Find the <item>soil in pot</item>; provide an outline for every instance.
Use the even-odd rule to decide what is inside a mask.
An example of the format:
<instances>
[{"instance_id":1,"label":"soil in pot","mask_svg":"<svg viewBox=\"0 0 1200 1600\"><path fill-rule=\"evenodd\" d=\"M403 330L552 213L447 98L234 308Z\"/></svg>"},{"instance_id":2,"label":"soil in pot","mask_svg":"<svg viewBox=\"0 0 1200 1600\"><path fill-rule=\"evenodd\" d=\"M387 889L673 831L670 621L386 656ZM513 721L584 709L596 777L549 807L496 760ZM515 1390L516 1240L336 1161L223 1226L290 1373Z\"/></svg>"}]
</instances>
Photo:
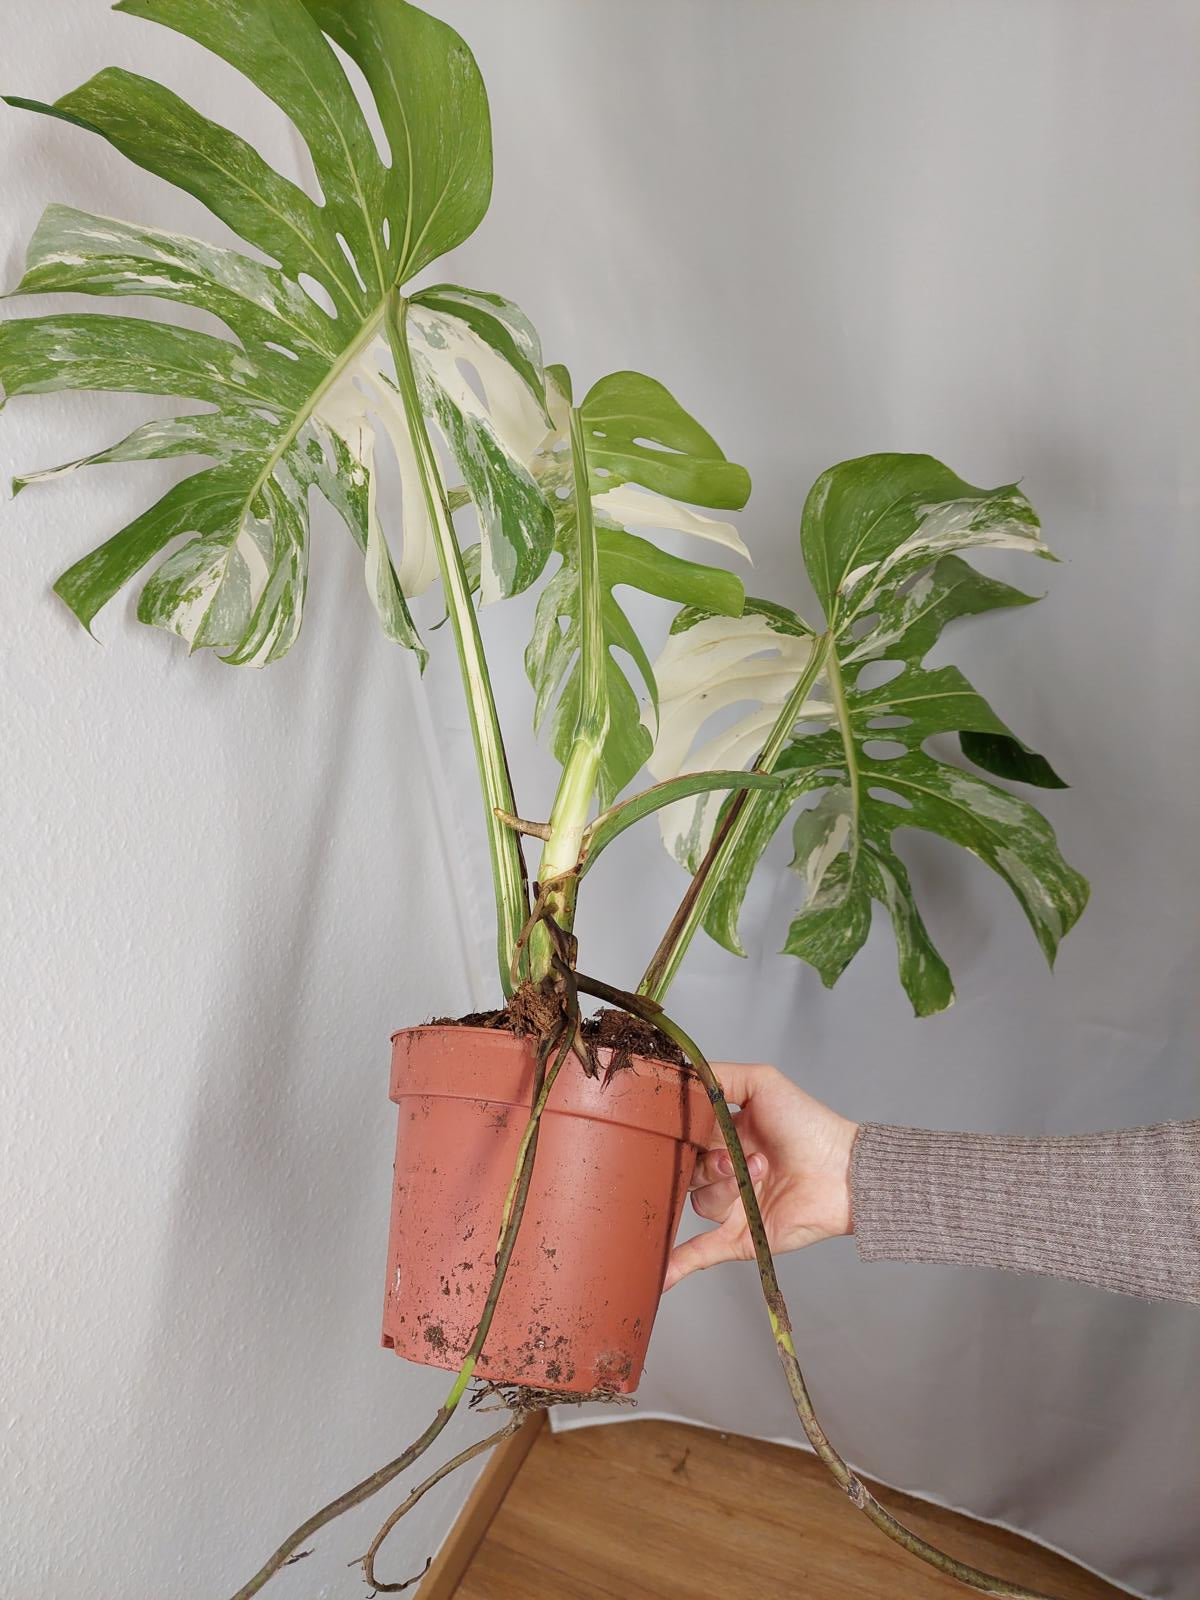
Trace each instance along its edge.
<instances>
[{"instance_id":1,"label":"soil in pot","mask_svg":"<svg viewBox=\"0 0 1200 1600\"><path fill-rule=\"evenodd\" d=\"M706 1146L715 1118L703 1086L681 1068L679 1052L655 1030L620 1013L602 1012L585 1026L601 1072L589 1078L577 1058L569 1058L554 1085L543 1120L525 1217L477 1374L494 1382L576 1393L630 1393L640 1379L667 1261L698 1152ZM410 1360L452 1369L459 1367L474 1334L493 1275L497 1229L533 1095L537 1041L512 1033L509 1013L489 1013L402 1031L394 1035L391 1096L400 1110L382 1342Z\"/></svg>"}]
</instances>

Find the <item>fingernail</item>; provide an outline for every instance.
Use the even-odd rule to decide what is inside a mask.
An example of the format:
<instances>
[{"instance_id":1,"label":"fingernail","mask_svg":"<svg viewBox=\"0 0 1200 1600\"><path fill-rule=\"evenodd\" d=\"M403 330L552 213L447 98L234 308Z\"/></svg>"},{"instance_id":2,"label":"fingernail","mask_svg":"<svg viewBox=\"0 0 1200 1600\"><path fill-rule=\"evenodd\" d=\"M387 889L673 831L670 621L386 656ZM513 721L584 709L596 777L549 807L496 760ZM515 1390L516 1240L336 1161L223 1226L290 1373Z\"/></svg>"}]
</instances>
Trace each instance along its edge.
<instances>
[{"instance_id":1,"label":"fingernail","mask_svg":"<svg viewBox=\"0 0 1200 1600\"><path fill-rule=\"evenodd\" d=\"M717 1170L723 1175L732 1175L734 1169L732 1161L728 1154L721 1154L717 1161Z\"/></svg>"}]
</instances>

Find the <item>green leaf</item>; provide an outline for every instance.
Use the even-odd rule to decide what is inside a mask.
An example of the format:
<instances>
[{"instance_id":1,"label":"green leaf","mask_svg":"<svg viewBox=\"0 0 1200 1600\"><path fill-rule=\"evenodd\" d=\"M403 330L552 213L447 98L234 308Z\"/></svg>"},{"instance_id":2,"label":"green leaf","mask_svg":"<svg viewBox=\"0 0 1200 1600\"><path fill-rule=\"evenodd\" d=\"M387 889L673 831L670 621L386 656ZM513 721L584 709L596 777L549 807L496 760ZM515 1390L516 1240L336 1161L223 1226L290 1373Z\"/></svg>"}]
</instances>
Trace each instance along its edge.
<instances>
[{"instance_id":1,"label":"green leaf","mask_svg":"<svg viewBox=\"0 0 1200 1600\"><path fill-rule=\"evenodd\" d=\"M887 801L871 803L875 826L923 828L970 849L1006 880L1021 904L1049 962L1053 963L1060 941L1080 917L1088 898L1087 882L1063 861L1051 826L1034 807L1006 791L919 752L882 762L863 755L857 759L862 776L909 801L906 808ZM874 809L877 803L890 807L888 816Z\"/></svg>"},{"instance_id":2,"label":"green leaf","mask_svg":"<svg viewBox=\"0 0 1200 1600\"><path fill-rule=\"evenodd\" d=\"M637 372L616 372L596 382L579 407L585 428L590 483L595 496L632 481L650 490L691 504L724 509L741 509L750 494L750 478L745 468L727 461L715 441L659 382Z\"/></svg>"},{"instance_id":3,"label":"green leaf","mask_svg":"<svg viewBox=\"0 0 1200 1600\"><path fill-rule=\"evenodd\" d=\"M85 624L147 563L179 536L188 539L147 582L138 615L236 663L277 660L299 631L307 578L308 498L314 488L335 506L363 554L367 586L387 636L424 654L405 601L433 580L436 562L403 402L391 382L381 333L388 298L413 274L467 238L485 213L491 191L491 138L485 91L469 50L452 28L398 0L122 0L116 9L172 28L230 63L287 113L311 157L322 203L272 168L254 148L158 83L123 69L107 68L51 106L18 99L9 102L65 119L100 136L136 164L191 194L270 261L174 234L52 205L35 232L18 294L65 293L163 299L215 315L230 337L124 316L59 314L8 322L0 330L0 379L8 396L67 389L101 389L191 399L214 409L149 421L107 450L17 480L17 488L85 465L201 454L214 462L63 575L57 588ZM462 377L464 359L482 372L499 404L507 387L519 393L538 438L547 431L537 337L516 307L496 296L443 284L420 295L409 320L422 409L439 425L481 514L485 594L511 594L534 580L553 548L553 519L521 455L514 455ZM379 422L391 438L405 486L403 555L396 560L374 505L374 453ZM391 153L385 163L331 40L363 69Z\"/></svg>"},{"instance_id":4,"label":"green leaf","mask_svg":"<svg viewBox=\"0 0 1200 1600\"><path fill-rule=\"evenodd\" d=\"M1043 788L1064 789L1070 786L1055 772L1047 760L1007 733L993 732L962 731L959 741L963 754L977 766L997 776Z\"/></svg>"},{"instance_id":5,"label":"green leaf","mask_svg":"<svg viewBox=\"0 0 1200 1600\"><path fill-rule=\"evenodd\" d=\"M789 928L785 949L812 964L827 985L834 982L868 937L874 903L887 911L896 941L900 978L917 1014L927 1015L951 1004L954 992L946 964L931 942L893 838L897 830L914 826L973 852L1009 884L1049 961L1087 903L1087 882L1062 859L1051 825L1028 803L926 752L931 737L954 733L968 758L999 775L1047 785L1056 780L1050 765L1023 745L956 666L925 667L924 659L950 620L1029 604L1032 597L979 573L950 550L991 545L1044 554L1033 510L1017 490L976 491L929 457L883 456L844 463L819 479L806 504L802 539L811 578L829 607L829 629L822 637L779 605L748 599L742 617L727 620L695 609L682 615L655 669L662 693L660 731L649 767L660 780L711 767L764 766L759 754L769 745L779 751L766 766L788 780L783 790L746 796L708 904L704 927L723 946L741 954L737 925L745 894L765 851L788 816L795 815L793 868L803 882L803 905ZM671 852L693 871L709 846L724 807L707 795L660 811L660 825ZM714 713L748 702L750 709L706 739L705 726ZM862 680L869 664L895 663L887 681ZM814 794L817 802L797 812L799 799Z\"/></svg>"},{"instance_id":6,"label":"green leaf","mask_svg":"<svg viewBox=\"0 0 1200 1600\"><path fill-rule=\"evenodd\" d=\"M726 570L675 556L648 539L628 532L630 526L687 533L747 554L734 528L666 497L669 492L703 505L724 508L744 503L750 484L744 469L726 461L710 435L654 380L632 373L616 373L596 384L576 413L592 507L598 567L607 724L602 753L599 790L601 805L606 807L644 765L654 742L647 722L657 718L658 691L653 668L613 590L625 586L688 607L728 616L740 614L744 600L742 581ZM562 367L546 368L548 409L554 425L535 452L533 468L544 493L556 507L556 544L563 561L539 601L525 665L535 692L535 728L540 730L550 715L551 747L558 761L567 762L581 707L582 638L580 626L579 543L570 428L570 377ZM646 718L626 668L613 655L619 651L630 659L650 701Z\"/></svg>"},{"instance_id":7,"label":"green leaf","mask_svg":"<svg viewBox=\"0 0 1200 1600\"><path fill-rule=\"evenodd\" d=\"M877 592L893 590L899 582L959 549L980 547L1011 548L1048 557L1033 508L1015 485L985 491L967 484L934 458L920 455L883 454L846 461L820 475L809 494L802 515L801 544L810 578L830 621L865 613Z\"/></svg>"},{"instance_id":8,"label":"green leaf","mask_svg":"<svg viewBox=\"0 0 1200 1600\"><path fill-rule=\"evenodd\" d=\"M838 856L828 869L821 887L790 927L783 951L805 960L816 969L825 985L830 988L865 943L871 924L871 900L865 885L853 871L847 856Z\"/></svg>"},{"instance_id":9,"label":"green leaf","mask_svg":"<svg viewBox=\"0 0 1200 1600\"><path fill-rule=\"evenodd\" d=\"M855 642L843 650L848 664L881 659L922 660L950 621L996 609L1034 604L1038 598L981 573L955 555L944 556L910 583L892 585L877 597L875 615L865 632L860 632Z\"/></svg>"},{"instance_id":10,"label":"green leaf","mask_svg":"<svg viewBox=\"0 0 1200 1600\"><path fill-rule=\"evenodd\" d=\"M592 866L599 855L619 835L637 822L668 805L701 793L750 790L778 790L786 784L787 776L750 772L708 772L688 775L653 787L603 812L584 830L581 875Z\"/></svg>"}]
</instances>

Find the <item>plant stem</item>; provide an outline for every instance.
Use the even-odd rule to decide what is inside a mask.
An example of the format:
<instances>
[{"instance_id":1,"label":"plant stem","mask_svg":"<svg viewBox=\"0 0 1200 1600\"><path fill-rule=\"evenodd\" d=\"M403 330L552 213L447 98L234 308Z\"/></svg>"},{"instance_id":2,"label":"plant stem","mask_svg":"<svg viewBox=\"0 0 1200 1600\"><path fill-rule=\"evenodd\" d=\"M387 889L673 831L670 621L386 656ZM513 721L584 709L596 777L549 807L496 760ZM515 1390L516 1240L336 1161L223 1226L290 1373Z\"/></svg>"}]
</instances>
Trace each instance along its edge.
<instances>
[{"instance_id":1,"label":"plant stem","mask_svg":"<svg viewBox=\"0 0 1200 1600\"><path fill-rule=\"evenodd\" d=\"M638 992L661 1004L697 931L701 927L724 874L759 805L766 797L762 792L742 790L732 798L708 848L638 986ZM814 637L812 653L796 685L780 713L751 770L771 773L800 716L801 711L828 655L832 655L831 634Z\"/></svg>"},{"instance_id":2,"label":"plant stem","mask_svg":"<svg viewBox=\"0 0 1200 1600\"><path fill-rule=\"evenodd\" d=\"M853 815L850 848L850 873L852 878L859 856L861 841L860 824L861 802L861 778L857 753L854 742L848 704L836 650L829 651L828 676L831 697L836 713L839 732L845 756Z\"/></svg>"},{"instance_id":3,"label":"plant stem","mask_svg":"<svg viewBox=\"0 0 1200 1600\"><path fill-rule=\"evenodd\" d=\"M679 1046L709 1094L730 1157L754 1248L762 1289L778 1354L799 1419L814 1450L846 1495L886 1536L929 1565L973 1589L1001 1600L1051 1600L1044 1594L1013 1583L956 1560L899 1522L875 1497L834 1448L815 1413L796 1352L788 1310L780 1288L763 1220L733 1116L711 1066L693 1040L652 1000L618 990L598 980L577 973L576 987L657 1026Z\"/></svg>"},{"instance_id":4,"label":"plant stem","mask_svg":"<svg viewBox=\"0 0 1200 1600\"><path fill-rule=\"evenodd\" d=\"M555 883L543 910L567 934L573 927L578 883L574 870L579 862L583 833L599 781L602 756L610 722L599 563L582 418L577 408L570 408L570 431L579 591L580 693L578 717L549 820L549 834L539 866L539 882ZM550 971L551 947L544 924L540 919L530 936L531 976L537 980Z\"/></svg>"},{"instance_id":5,"label":"plant stem","mask_svg":"<svg viewBox=\"0 0 1200 1600\"><path fill-rule=\"evenodd\" d=\"M496 815L497 808L512 814L516 809L509 770L477 618L452 521L445 488L427 428L407 339L408 301L396 291L389 299L386 322L398 383L437 552L446 606L453 627L483 797L497 916L497 956L504 995L511 994L510 963L518 936L529 914L528 885L519 839Z\"/></svg>"},{"instance_id":6,"label":"plant stem","mask_svg":"<svg viewBox=\"0 0 1200 1600\"><path fill-rule=\"evenodd\" d=\"M404 1471L432 1445L453 1416L471 1380L491 1324L516 1243L532 1178L541 1118L556 1077L576 1041L579 1025L577 1004L572 1000L571 1015L557 1034L544 1041L539 1053L533 1103L506 1201L497 1244L495 1272L471 1346L445 1400L424 1432L399 1456L311 1516L292 1533L261 1568L231 1599L251 1600L312 1535L339 1516L367 1500ZM547 1070L546 1063L553 1052L555 1058Z\"/></svg>"},{"instance_id":7,"label":"plant stem","mask_svg":"<svg viewBox=\"0 0 1200 1600\"><path fill-rule=\"evenodd\" d=\"M390 1593L401 1592L419 1580L413 1579L400 1583L388 1583L380 1581L375 1574L374 1564L380 1549L396 1525L419 1501L425 1494L457 1469L492 1449L504 1439L511 1436L526 1420L525 1415L517 1414L501 1429L469 1446L445 1463L413 1490L404 1502L391 1513L379 1530L361 1561L365 1581L375 1592Z\"/></svg>"}]
</instances>

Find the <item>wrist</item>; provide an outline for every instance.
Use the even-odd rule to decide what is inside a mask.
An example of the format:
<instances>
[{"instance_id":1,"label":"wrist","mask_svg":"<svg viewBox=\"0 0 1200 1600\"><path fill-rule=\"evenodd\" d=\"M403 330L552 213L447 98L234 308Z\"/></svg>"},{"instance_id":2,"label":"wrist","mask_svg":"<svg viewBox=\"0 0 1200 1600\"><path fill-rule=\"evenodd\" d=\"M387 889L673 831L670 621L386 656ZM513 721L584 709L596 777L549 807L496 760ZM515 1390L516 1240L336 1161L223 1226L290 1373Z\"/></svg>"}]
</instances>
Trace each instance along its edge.
<instances>
[{"instance_id":1,"label":"wrist","mask_svg":"<svg viewBox=\"0 0 1200 1600\"><path fill-rule=\"evenodd\" d=\"M825 1214L826 1238L853 1234L853 1210L851 1176L853 1147L860 1128L857 1123L837 1116L831 1144Z\"/></svg>"}]
</instances>

